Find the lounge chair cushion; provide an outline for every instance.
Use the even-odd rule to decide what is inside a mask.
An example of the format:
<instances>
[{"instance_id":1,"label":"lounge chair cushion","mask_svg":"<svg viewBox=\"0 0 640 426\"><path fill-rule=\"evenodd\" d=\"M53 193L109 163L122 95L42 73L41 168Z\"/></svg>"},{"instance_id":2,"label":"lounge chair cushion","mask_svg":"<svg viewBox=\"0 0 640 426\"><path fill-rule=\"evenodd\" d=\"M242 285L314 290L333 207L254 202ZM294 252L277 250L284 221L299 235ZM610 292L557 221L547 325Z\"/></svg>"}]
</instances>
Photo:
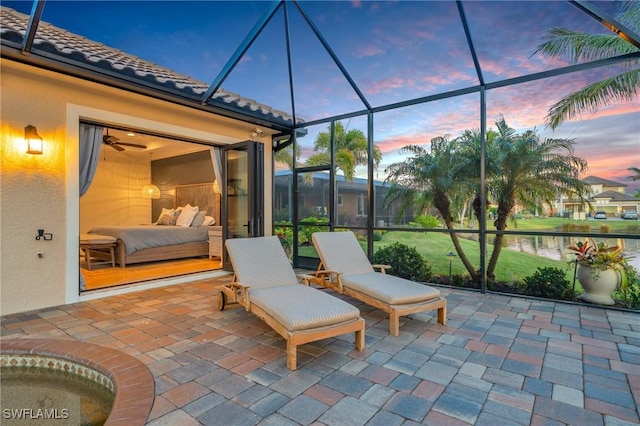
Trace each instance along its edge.
<instances>
[{"instance_id":1,"label":"lounge chair cushion","mask_svg":"<svg viewBox=\"0 0 640 426\"><path fill-rule=\"evenodd\" d=\"M391 305L397 305L415 303L438 298L440 294L439 290L432 287L402 278L386 274L375 272L352 275L342 275L341 278L342 285Z\"/></svg>"},{"instance_id":2,"label":"lounge chair cushion","mask_svg":"<svg viewBox=\"0 0 640 426\"><path fill-rule=\"evenodd\" d=\"M268 237L260 237L260 240L250 238L228 239L225 243L229 249L228 253L234 268L237 281L251 286L251 292L259 288L267 288L291 285L298 285L299 281L277 237L272 236Z\"/></svg>"},{"instance_id":3,"label":"lounge chair cushion","mask_svg":"<svg viewBox=\"0 0 640 426\"><path fill-rule=\"evenodd\" d=\"M254 288L250 290L251 303L259 307L290 331L297 331L338 324L351 320L357 320L359 316L359 310L348 303L324 292L301 284L292 285L269 288Z\"/></svg>"},{"instance_id":4,"label":"lounge chair cushion","mask_svg":"<svg viewBox=\"0 0 640 426\"><path fill-rule=\"evenodd\" d=\"M322 261L326 269L342 272L347 275L354 275L375 272L369 260L352 231L346 231L344 232L322 232L314 233L312 237L314 244L316 248L321 247L325 248L319 254Z\"/></svg>"}]
</instances>

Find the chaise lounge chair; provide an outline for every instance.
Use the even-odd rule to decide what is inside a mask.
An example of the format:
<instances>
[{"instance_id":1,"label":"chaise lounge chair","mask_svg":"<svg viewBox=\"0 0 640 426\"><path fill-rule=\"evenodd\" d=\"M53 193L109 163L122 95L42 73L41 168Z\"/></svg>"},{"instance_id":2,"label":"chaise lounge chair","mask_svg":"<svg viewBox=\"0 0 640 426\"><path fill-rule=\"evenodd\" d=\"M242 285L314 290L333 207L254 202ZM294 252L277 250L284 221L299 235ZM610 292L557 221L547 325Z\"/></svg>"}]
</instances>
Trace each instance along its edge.
<instances>
[{"instance_id":1,"label":"chaise lounge chair","mask_svg":"<svg viewBox=\"0 0 640 426\"><path fill-rule=\"evenodd\" d=\"M447 304L445 299L440 296L440 291L432 287L402 278L385 274L388 265L372 265L369 261L358 242L353 232L315 232L311 238L322 262L312 282L332 289L340 293L345 294L388 313L390 317L390 335L399 336L399 317L428 310L437 309L437 321L445 325ZM381 272L376 272L374 268L380 268Z\"/></svg>"},{"instance_id":2,"label":"chaise lounge chair","mask_svg":"<svg viewBox=\"0 0 640 426\"><path fill-rule=\"evenodd\" d=\"M248 311L256 315L286 340L286 362L289 369L294 371L297 367L297 346L306 343L349 333L355 332L355 348L360 351L364 350L365 323L356 307L323 291L308 286L308 279L313 276L302 276L304 285L300 283L276 236L250 238L228 239L225 243L235 275L233 281L224 287L218 297L219 309L224 309L227 299L240 304Z\"/></svg>"}]
</instances>

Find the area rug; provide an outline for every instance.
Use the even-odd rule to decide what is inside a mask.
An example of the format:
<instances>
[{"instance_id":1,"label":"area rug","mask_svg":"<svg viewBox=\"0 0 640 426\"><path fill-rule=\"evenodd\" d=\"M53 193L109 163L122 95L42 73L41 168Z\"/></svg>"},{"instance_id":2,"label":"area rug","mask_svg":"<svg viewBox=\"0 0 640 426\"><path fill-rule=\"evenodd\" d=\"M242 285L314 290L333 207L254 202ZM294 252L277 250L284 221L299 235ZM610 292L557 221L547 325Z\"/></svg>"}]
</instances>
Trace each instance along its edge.
<instances>
[{"instance_id":1,"label":"area rug","mask_svg":"<svg viewBox=\"0 0 640 426\"><path fill-rule=\"evenodd\" d=\"M218 259L211 260L203 257L203 259L186 259L170 261L165 261L131 265L124 268L117 267L113 268L106 265L101 265L91 270L81 267L81 272L85 280L87 290L91 290L158 279L178 276L214 270L221 268L221 261Z\"/></svg>"}]
</instances>

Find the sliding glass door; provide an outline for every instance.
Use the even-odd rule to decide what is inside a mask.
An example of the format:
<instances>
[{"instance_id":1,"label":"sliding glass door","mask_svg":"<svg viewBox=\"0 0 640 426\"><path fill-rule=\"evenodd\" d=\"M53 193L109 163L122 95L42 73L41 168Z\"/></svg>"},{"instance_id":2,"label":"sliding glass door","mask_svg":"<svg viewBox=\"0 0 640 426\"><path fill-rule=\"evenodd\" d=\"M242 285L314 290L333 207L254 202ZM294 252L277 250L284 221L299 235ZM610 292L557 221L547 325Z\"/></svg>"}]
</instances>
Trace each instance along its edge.
<instances>
[{"instance_id":1,"label":"sliding glass door","mask_svg":"<svg viewBox=\"0 0 640 426\"><path fill-rule=\"evenodd\" d=\"M264 235L264 196L263 192L264 182L264 153L262 144L254 141L246 141L222 148L223 182L222 192L223 196L223 239L256 237ZM224 250L224 262L225 268L230 270L231 266Z\"/></svg>"}]
</instances>

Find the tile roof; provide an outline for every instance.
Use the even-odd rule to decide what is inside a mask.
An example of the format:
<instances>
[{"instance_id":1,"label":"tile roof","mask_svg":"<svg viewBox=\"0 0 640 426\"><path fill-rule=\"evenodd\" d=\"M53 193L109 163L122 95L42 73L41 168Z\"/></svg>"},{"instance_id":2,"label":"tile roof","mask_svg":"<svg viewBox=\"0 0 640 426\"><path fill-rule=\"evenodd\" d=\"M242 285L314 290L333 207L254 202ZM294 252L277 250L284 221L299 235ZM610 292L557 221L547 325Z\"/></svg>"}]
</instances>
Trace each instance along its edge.
<instances>
[{"instance_id":1,"label":"tile roof","mask_svg":"<svg viewBox=\"0 0 640 426\"><path fill-rule=\"evenodd\" d=\"M605 186L614 187L626 187L629 185L622 183L602 178L595 176L589 176L582 179L582 183L583 182L590 185L601 184Z\"/></svg>"},{"instance_id":2,"label":"tile roof","mask_svg":"<svg viewBox=\"0 0 640 426\"><path fill-rule=\"evenodd\" d=\"M33 53L42 52L61 57L91 68L96 71L105 70L111 75L117 75L144 85L183 95L196 101L209 89L209 84L176 72L122 51L105 45L44 22L40 20L33 45ZM266 120L284 121L291 124L293 119L288 113L276 110L266 105L232 92L228 92L220 88L207 103L211 105L224 105L255 114L262 114ZM13 44L18 46L22 44L29 16L2 5L0 9L0 38L3 44Z\"/></svg>"},{"instance_id":3,"label":"tile roof","mask_svg":"<svg viewBox=\"0 0 640 426\"><path fill-rule=\"evenodd\" d=\"M610 199L612 201L633 201L637 202L640 201L637 197L623 193L611 190L607 190L599 194L597 194L592 197L593 199L602 198Z\"/></svg>"}]
</instances>

